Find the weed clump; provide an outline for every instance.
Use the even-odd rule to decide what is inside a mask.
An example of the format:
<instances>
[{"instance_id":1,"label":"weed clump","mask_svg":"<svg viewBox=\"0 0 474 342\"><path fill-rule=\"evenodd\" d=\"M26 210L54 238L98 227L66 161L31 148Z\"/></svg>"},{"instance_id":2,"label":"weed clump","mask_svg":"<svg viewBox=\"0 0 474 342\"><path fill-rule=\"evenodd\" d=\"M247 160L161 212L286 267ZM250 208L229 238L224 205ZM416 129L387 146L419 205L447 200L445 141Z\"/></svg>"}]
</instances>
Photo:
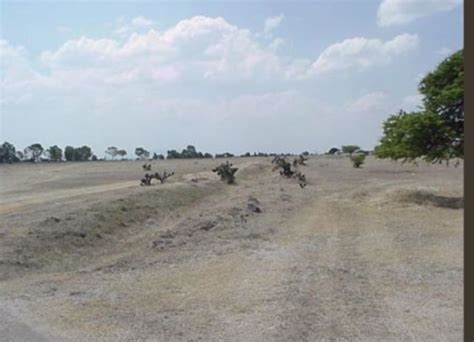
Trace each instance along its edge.
<instances>
[{"instance_id":1,"label":"weed clump","mask_svg":"<svg viewBox=\"0 0 474 342\"><path fill-rule=\"evenodd\" d=\"M237 172L238 168L232 166L232 164L227 161L226 163L223 163L212 170L213 172L217 173L220 177L222 181L225 181L229 184L233 184L235 181L235 173Z\"/></svg>"},{"instance_id":2,"label":"weed clump","mask_svg":"<svg viewBox=\"0 0 474 342\"><path fill-rule=\"evenodd\" d=\"M152 180L155 179L159 180L162 185L166 180L168 178L174 175L174 172L167 173L169 172L165 171L161 174L159 172L155 172L155 174L150 174L146 173L144 177L141 180L140 186L148 186L152 185Z\"/></svg>"},{"instance_id":3,"label":"weed clump","mask_svg":"<svg viewBox=\"0 0 474 342\"><path fill-rule=\"evenodd\" d=\"M295 158L293 162L293 166L296 167L299 165L306 165L306 161L309 159L302 154L297 158Z\"/></svg>"},{"instance_id":4,"label":"weed clump","mask_svg":"<svg viewBox=\"0 0 474 342\"><path fill-rule=\"evenodd\" d=\"M271 162L275 165L272 170L273 171L279 170L280 175L289 178L293 178L297 179L301 188L303 188L307 185L306 178L304 174L297 170L298 165L306 165L304 162L307 160L301 155L300 158L293 161L293 166L296 170L292 170L292 164L286 160L286 157L282 156L275 156Z\"/></svg>"},{"instance_id":5,"label":"weed clump","mask_svg":"<svg viewBox=\"0 0 474 342\"><path fill-rule=\"evenodd\" d=\"M162 185L166 180L166 179L174 175L174 172L171 172L169 173L165 171L161 174L159 172L155 172L154 178L158 179Z\"/></svg>"}]
</instances>

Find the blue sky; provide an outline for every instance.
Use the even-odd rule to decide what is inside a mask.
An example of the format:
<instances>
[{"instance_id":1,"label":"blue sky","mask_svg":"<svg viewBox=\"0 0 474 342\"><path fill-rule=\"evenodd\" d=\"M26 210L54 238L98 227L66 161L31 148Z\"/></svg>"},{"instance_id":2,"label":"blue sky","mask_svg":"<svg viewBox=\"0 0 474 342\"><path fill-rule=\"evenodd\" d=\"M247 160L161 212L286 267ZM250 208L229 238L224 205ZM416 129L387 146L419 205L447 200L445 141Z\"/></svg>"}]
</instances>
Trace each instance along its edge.
<instances>
[{"instance_id":1,"label":"blue sky","mask_svg":"<svg viewBox=\"0 0 474 342\"><path fill-rule=\"evenodd\" d=\"M242 153L248 151L300 152L304 150L323 152L333 146L355 144L372 149L380 137L382 121L399 109L413 110L422 103L416 88L420 77L433 68L444 58L463 46L463 10L461 0L418 0L328 1L191 2L85 2L1 2L0 61L0 78L1 141L6 140L21 148L36 141L48 145L90 145L99 156L110 144L127 149L130 155L137 145L158 152L193 144L201 151Z\"/></svg>"}]
</instances>

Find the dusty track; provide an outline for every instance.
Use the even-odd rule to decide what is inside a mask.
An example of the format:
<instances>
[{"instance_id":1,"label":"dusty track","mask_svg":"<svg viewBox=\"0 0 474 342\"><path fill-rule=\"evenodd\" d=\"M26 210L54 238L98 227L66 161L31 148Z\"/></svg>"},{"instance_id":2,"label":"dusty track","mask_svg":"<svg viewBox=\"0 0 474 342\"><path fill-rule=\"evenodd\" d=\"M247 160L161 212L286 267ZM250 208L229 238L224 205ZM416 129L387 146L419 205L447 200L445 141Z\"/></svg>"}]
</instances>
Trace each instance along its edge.
<instances>
[{"instance_id":1,"label":"dusty track","mask_svg":"<svg viewBox=\"0 0 474 342\"><path fill-rule=\"evenodd\" d=\"M311 184L304 190L270 171L269 160L243 160L237 186L224 186L211 177L193 184L191 173L204 171L211 165L183 163L177 182L150 188L127 188L132 172L124 170L124 181L71 190L68 197L64 188L49 192L46 202L9 191L11 203L23 203L24 214L16 210L3 213L2 232L3 251L0 299L11 335L15 333L15 325L27 325L30 335L50 339L82 341L100 340L111 341L225 340L240 341L275 340L280 341L313 340L460 340L462 334L462 168L422 165L417 167L370 160L364 169L354 170L346 159L313 158L304 170ZM103 203L89 217L88 203ZM58 208L53 202L60 199L64 204ZM47 221L53 213L59 222ZM124 215L122 203L128 210Z\"/></svg>"}]
</instances>

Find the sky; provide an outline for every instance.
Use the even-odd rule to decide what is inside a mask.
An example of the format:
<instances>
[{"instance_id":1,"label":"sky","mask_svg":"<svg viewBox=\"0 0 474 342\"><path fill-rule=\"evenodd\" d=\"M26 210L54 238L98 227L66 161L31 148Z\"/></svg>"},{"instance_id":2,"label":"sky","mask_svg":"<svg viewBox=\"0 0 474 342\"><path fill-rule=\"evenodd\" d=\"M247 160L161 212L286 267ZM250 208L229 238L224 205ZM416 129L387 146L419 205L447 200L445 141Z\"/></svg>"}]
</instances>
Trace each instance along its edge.
<instances>
[{"instance_id":1,"label":"sky","mask_svg":"<svg viewBox=\"0 0 474 342\"><path fill-rule=\"evenodd\" d=\"M461 0L247 1L62 1L0 1L0 142L8 141L20 149L37 142L45 146L88 145L100 157L108 146L126 149L130 158L138 145L159 154L171 149L181 150L191 143L201 152L229 152L239 154L247 152L324 152L336 145L355 144L371 150L382 136L382 122L398 110L418 110L422 104L417 88L420 79L449 55L463 47L463 5Z\"/></svg>"}]
</instances>

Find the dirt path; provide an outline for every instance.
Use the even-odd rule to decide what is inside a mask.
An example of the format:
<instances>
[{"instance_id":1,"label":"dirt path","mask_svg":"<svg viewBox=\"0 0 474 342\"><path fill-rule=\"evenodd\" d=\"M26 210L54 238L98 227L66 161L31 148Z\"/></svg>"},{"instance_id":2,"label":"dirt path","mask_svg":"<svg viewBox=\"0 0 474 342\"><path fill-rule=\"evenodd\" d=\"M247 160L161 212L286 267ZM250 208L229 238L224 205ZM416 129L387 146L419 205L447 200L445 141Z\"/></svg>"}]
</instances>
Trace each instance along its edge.
<instances>
[{"instance_id":1,"label":"dirt path","mask_svg":"<svg viewBox=\"0 0 474 342\"><path fill-rule=\"evenodd\" d=\"M332 166L315 161L306 168L311 184L303 190L291 182L283 181L264 164L256 163L246 167L236 186L226 186L214 181L192 182L185 176L185 182L154 189L140 189L139 196L110 201L91 216L98 215L102 229L107 222L123 227L95 241L57 234L56 230L81 228L76 233L98 233L89 227L93 222L74 218L67 222L68 213L43 228L29 227L35 234L39 228L51 235L38 250L43 258L31 256L41 268L11 276L0 289L1 304L6 308L15 303L20 311L6 314L14 333L25 324L27 334L46 331L60 340L67 337L74 341L296 341L460 340L462 333L462 213L455 197L462 185L458 180L438 178L445 174L431 169L419 178L415 171L384 173L382 168L369 169L356 173L336 160ZM12 253L20 246L31 252L34 235L26 234L19 246L12 237ZM93 187L85 192L112 190L113 185ZM65 250L44 257L46 247L51 250ZM406 197L407 192L418 196Z\"/></svg>"},{"instance_id":2,"label":"dirt path","mask_svg":"<svg viewBox=\"0 0 474 342\"><path fill-rule=\"evenodd\" d=\"M8 197L4 195L0 202L0 214L4 214L14 212L26 207L45 203L46 202L59 201L67 199L71 199L77 196L82 196L129 188L137 186L138 181L130 181L126 182L121 182L104 185L83 187L75 189L65 189L39 193L30 195L20 195Z\"/></svg>"}]
</instances>

